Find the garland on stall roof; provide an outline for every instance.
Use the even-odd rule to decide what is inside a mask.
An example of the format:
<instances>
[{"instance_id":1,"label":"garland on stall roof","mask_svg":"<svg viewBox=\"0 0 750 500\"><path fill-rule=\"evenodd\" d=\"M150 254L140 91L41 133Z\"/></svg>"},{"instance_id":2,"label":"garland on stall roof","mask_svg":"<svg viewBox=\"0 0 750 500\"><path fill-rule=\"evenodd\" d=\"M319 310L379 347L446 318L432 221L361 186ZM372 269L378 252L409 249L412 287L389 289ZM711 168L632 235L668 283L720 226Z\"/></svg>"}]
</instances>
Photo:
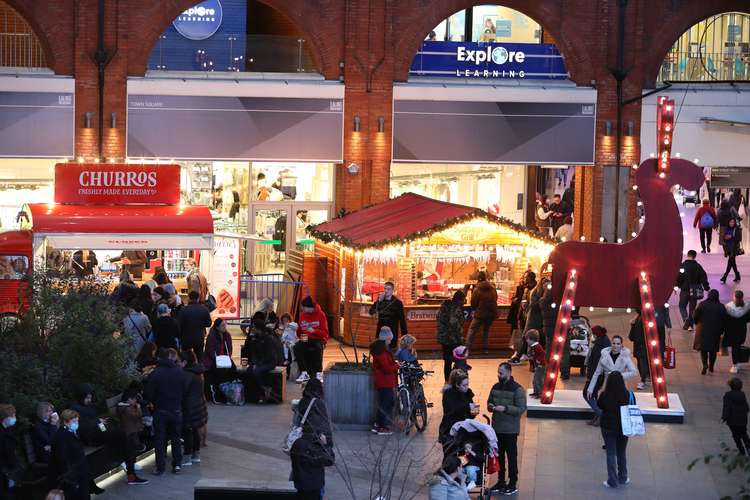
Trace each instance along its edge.
<instances>
[{"instance_id":1,"label":"garland on stall roof","mask_svg":"<svg viewBox=\"0 0 750 500\"><path fill-rule=\"evenodd\" d=\"M546 236L541 235L537 232L527 228L504 217L492 215L480 209L474 209L473 211L463 215L449 219L426 230L392 238L376 241L370 244L356 244L350 238L342 236L336 233L320 231L316 229L322 224L308 226L306 230L309 235L325 243L334 242L353 249L377 249L393 245L400 245L404 243L427 238L434 234L445 230L458 224L477 218L484 219L492 223L508 226L518 232L529 236L541 242L553 245L559 244L559 240Z\"/></svg>"}]
</instances>

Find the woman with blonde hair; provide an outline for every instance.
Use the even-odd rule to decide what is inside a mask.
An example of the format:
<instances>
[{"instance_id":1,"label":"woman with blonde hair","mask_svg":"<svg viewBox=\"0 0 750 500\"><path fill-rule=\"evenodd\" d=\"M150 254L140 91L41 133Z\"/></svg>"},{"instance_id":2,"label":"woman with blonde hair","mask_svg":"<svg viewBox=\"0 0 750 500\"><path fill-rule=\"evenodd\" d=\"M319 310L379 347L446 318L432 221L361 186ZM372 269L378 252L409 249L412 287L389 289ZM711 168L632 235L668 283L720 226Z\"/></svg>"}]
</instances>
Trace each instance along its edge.
<instances>
[{"instance_id":1,"label":"woman with blonde hair","mask_svg":"<svg viewBox=\"0 0 750 500\"><path fill-rule=\"evenodd\" d=\"M416 342L416 338L413 336L408 334L403 336L400 340L399 348L395 356L397 361L405 363L417 363L417 354L414 346Z\"/></svg>"}]
</instances>

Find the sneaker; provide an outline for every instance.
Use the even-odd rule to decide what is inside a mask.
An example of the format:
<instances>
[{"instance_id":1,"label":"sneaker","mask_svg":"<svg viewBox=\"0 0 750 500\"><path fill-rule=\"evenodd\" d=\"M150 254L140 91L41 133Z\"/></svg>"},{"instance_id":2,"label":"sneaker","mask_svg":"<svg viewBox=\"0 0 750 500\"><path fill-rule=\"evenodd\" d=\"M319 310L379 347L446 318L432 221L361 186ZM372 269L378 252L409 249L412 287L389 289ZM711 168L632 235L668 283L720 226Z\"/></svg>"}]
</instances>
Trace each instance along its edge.
<instances>
[{"instance_id":1,"label":"sneaker","mask_svg":"<svg viewBox=\"0 0 750 500\"><path fill-rule=\"evenodd\" d=\"M624 480L625 481L620 481L621 486L622 485L626 485L630 483L630 481L629 477Z\"/></svg>"},{"instance_id":2,"label":"sneaker","mask_svg":"<svg viewBox=\"0 0 750 500\"><path fill-rule=\"evenodd\" d=\"M738 369L737 365L733 365L729 370L729 373L735 374L738 373L739 369Z\"/></svg>"},{"instance_id":3,"label":"sneaker","mask_svg":"<svg viewBox=\"0 0 750 500\"><path fill-rule=\"evenodd\" d=\"M472 481L468 483L466 487L468 492L469 491L475 489L477 486L475 482L473 481Z\"/></svg>"},{"instance_id":4,"label":"sneaker","mask_svg":"<svg viewBox=\"0 0 750 500\"><path fill-rule=\"evenodd\" d=\"M172 473L175 474L179 474L181 471L181 466L174 466L172 469Z\"/></svg>"},{"instance_id":5,"label":"sneaker","mask_svg":"<svg viewBox=\"0 0 750 500\"><path fill-rule=\"evenodd\" d=\"M182 467L188 466L192 466L192 460L189 458L185 457L182 461L181 466Z\"/></svg>"},{"instance_id":6,"label":"sneaker","mask_svg":"<svg viewBox=\"0 0 750 500\"><path fill-rule=\"evenodd\" d=\"M377 435L392 435L393 433L389 428L383 427L384 428L379 428L377 432Z\"/></svg>"},{"instance_id":7,"label":"sneaker","mask_svg":"<svg viewBox=\"0 0 750 500\"><path fill-rule=\"evenodd\" d=\"M604 482L603 480L603 486L607 488L613 488L613 486L608 483L609 482L605 480Z\"/></svg>"},{"instance_id":8,"label":"sneaker","mask_svg":"<svg viewBox=\"0 0 750 500\"><path fill-rule=\"evenodd\" d=\"M504 482L499 482L497 483L488 490L493 493L498 493L504 490L507 486Z\"/></svg>"},{"instance_id":9,"label":"sneaker","mask_svg":"<svg viewBox=\"0 0 750 500\"><path fill-rule=\"evenodd\" d=\"M137 463L134 463L134 470L137 471L142 471L143 467ZM120 466L123 470L127 472L127 467L125 462L121 462Z\"/></svg>"},{"instance_id":10,"label":"sneaker","mask_svg":"<svg viewBox=\"0 0 750 500\"><path fill-rule=\"evenodd\" d=\"M375 434L377 434L379 429L377 425L375 424L374 424L371 429L371 432Z\"/></svg>"},{"instance_id":11,"label":"sneaker","mask_svg":"<svg viewBox=\"0 0 750 500\"><path fill-rule=\"evenodd\" d=\"M316 377L319 381L323 382L323 373L321 372L317 372L316 375Z\"/></svg>"},{"instance_id":12,"label":"sneaker","mask_svg":"<svg viewBox=\"0 0 750 500\"><path fill-rule=\"evenodd\" d=\"M296 379L296 383L302 383L307 382L310 378L307 372L302 372L298 378Z\"/></svg>"},{"instance_id":13,"label":"sneaker","mask_svg":"<svg viewBox=\"0 0 750 500\"><path fill-rule=\"evenodd\" d=\"M504 488L500 493L505 496L509 496L517 493L518 491L516 485L510 484Z\"/></svg>"},{"instance_id":14,"label":"sneaker","mask_svg":"<svg viewBox=\"0 0 750 500\"><path fill-rule=\"evenodd\" d=\"M691 325L692 326L689 326L688 330L691 331L695 330L693 329L695 328Z\"/></svg>"},{"instance_id":15,"label":"sneaker","mask_svg":"<svg viewBox=\"0 0 750 500\"><path fill-rule=\"evenodd\" d=\"M201 461L199 453L193 453L191 457L191 460L192 464L200 464Z\"/></svg>"},{"instance_id":16,"label":"sneaker","mask_svg":"<svg viewBox=\"0 0 750 500\"><path fill-rule=\"evenodd\" d=\"M130 485L144 485L149 483L149 481L145 479L139 477L134 474L131 474L127 476L127 483Z\"/></svg>"},{"instance_id":17,"label":"sneaker","mask_svg":"<svg viewBox=\"0 0 750 500\"><path fill-rule=\"evenodd\" d=\"M646 388L646 384L644 382L640 382L637 384L637 388L638 390L642 390Z\"/></svg>"}]
</instances>

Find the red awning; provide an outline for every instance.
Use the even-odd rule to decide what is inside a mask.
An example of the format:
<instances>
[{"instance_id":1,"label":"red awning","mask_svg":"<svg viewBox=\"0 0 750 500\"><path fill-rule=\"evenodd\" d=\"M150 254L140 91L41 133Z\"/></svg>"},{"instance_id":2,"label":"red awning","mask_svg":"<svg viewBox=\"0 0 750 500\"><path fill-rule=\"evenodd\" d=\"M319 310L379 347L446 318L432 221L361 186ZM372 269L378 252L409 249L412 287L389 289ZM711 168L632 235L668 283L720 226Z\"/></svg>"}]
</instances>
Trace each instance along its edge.
<instances>
[{"instance_id":1,"label":"red awning","mask_svg":"<svg viewBox=\"0 0 750 500\"><path fill-rule=\"evenodd\" d=\"M334 239L346 242L347 246L363 248L398 239L412 236L469 216L476 213L485 213L478 209L435 200L412 193L407 193L398 197L318 225L312 229L311 234L322 239Z\"/></svg>"},{"instance_id":2,"label":"red awning","mask_svg":"<svg viewBox=\"0 0 750 500\"><path fill-rule=\"evenodd\" d=\"M39 204L29 204L32 230L35 238L44 236L53 247L60 248L122 249L137 248L151 249L150 248L188 249L210 248L210 241L213 234L213 223L211 213L206 206L166 206L128 205L118 206Z\"/></svg>"}]
</instances>

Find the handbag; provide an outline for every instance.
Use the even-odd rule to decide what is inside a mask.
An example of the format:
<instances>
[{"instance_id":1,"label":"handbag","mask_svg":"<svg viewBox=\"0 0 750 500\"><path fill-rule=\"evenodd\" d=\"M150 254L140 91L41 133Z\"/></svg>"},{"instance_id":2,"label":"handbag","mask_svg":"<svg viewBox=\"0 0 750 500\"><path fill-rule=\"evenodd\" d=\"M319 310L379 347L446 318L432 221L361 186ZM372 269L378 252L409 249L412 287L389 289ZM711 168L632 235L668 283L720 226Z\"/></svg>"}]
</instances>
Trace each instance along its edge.
<instances>
[{"instance_id":1,"label":"handbag","mask_svg":"<svg viewBox=\"0 0 750 500\"><path fill-rule=\"evenodd\" d=\"M676 369L676 350L672 344L671 335L668 334L666 339L664 366L665 369Z\"/></svg>"},{"instance_id":2,"label":"handbag","mask_svg":"<svg viewBox=\"0 0 750 500\"><path fill-rule=\"evenodd\" d=\"M738 361L741 363L747 363L750 359L750 348L747 347L743 345L738 347Z\"/></svg>"},{"instance_id":3,"label":"handbag","mask_svg":"<svg viewBox=\"0 0 750 500\"><path fill-rule=\"evenodd\" d=\"M304 423L305 423L309 413L315 402L316 398L312 398L312 399L305 412L298 426L292 426L285 439L282 449L286 454L290 454L293 446L296 441L302 437Z\"/></svg>"},{"instance_id":4,"label":"handbag","mask_svg":"<svg viewBox=\"0 0 750 500\"><path fill-rule=\"evenodd\" d=\"M704 287L700 284L690 284L689 287L689 295L691 299L699 300L704 298Z\"/></svg>"},{"instance_id":5,"label":"handbag","mask_svg":"<svg viewBox=\"0 0 750 500\"><path fill-rule=\"evenodd\" d=\"M240 380L235 380L233 381L220 384L220 388L226 399L228 405L243 406L245 403L244 390L244 386Z\"/></svg>"},{"instance_id":6,"label":"handbag","mask_svg":"<svg viewBox=\"0 0 750 500\"><path fill-rule=\"evenodd\" d=\"M640 408L637 406L632 390L629 394L629 401L628 405L620 406L620 413L623 435L628 437L645 435L645 425Z\"/></svg>"},{"instance_id":7,"label":"handbag","mask_svg":"<svg viewBox=\"0 0 750 500\"><path fill-rule=\"evenodd\" d=\"M227 369L232 368L232 361L230 355L217 355L215 364L217 369ZM225 352L228 352L228 347L225 340Z\"/></svg>"},{"instance_id":8,"label":"handbag","mask_svg":"<svg viewBox=\"0 0 750 500\"><path fill-rule=\"evenodd\" d=\"M499 459L496 453L493 452L488 458L487 463L486 470L487 474L493 474L499 471L500 467L499 463Z\"/></svg>"}]
</instances>

